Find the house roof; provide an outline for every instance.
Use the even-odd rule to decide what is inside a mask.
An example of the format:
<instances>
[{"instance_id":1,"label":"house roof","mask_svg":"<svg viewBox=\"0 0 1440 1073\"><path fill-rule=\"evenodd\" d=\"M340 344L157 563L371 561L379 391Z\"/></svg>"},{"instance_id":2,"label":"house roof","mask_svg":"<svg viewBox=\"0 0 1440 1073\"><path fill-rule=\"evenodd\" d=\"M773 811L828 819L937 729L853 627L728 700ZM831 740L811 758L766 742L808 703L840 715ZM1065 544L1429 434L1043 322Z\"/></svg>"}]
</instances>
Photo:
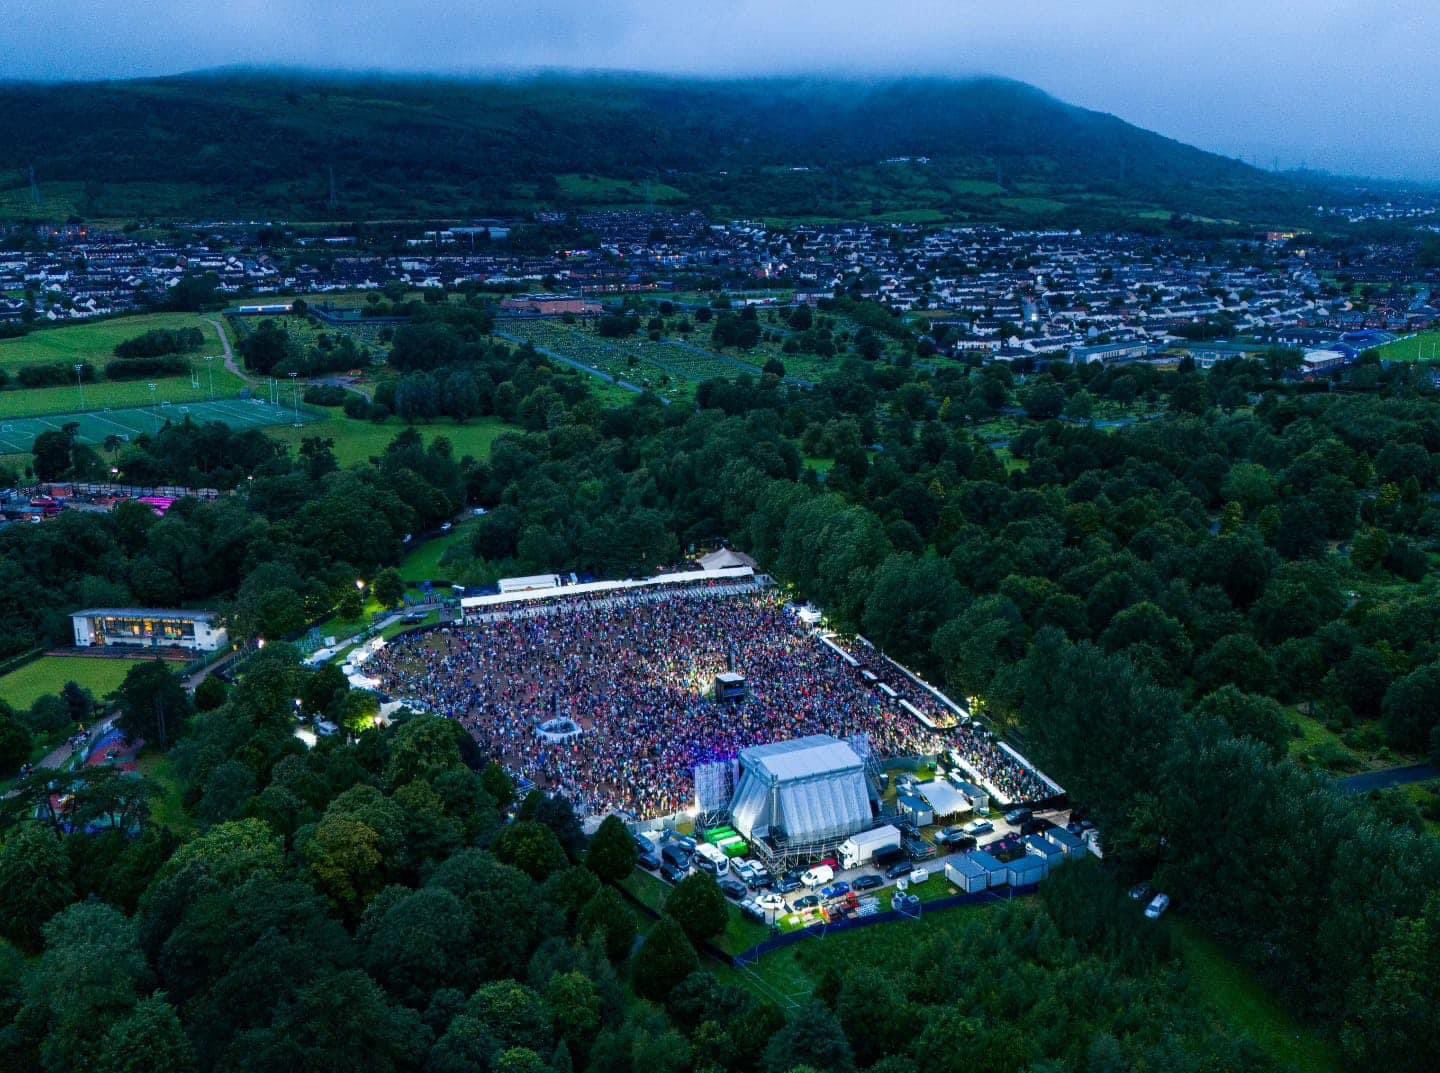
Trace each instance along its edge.
<instances>
[{"instance_id":1,"label":"house roof","mask_svg":"<svg viewBox=\"0 0 1440 1073\"><path fill-rule=\"evenodd\" d=\"M215 611L148 608L95 608L75 611L71 613L71 618L120 617L165 618L205 622L212 621L218 618L219 613Z\"/></svg>"}]
</instances>

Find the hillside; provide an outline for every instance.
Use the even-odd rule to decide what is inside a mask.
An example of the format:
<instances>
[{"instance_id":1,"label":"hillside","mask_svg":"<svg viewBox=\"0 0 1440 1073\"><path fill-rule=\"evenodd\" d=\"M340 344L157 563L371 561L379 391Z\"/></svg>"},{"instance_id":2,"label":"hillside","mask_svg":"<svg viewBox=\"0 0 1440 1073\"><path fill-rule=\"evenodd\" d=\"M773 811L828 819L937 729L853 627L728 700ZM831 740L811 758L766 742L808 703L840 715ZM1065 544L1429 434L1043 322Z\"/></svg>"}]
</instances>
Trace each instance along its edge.
<instances>
[{"instance_id":1,"label":"hillside","mask_svg":"<svg viewBox=\"0 0 1440 1073\"><path fill-rule=\"evenodd\" d=\"M295 220L449 217L588 205L667 204L742 215L1057 223L1155 223L1171 213L1250 223L1294 220L1305 212L1296 188L1280 178L1132 126L1115 117L1070 106L1024 84L995 79L852 82L804 80L710 81L595 75L476 81L223 72L163 79L104 83L0 86L0 218L193 219L257 214ZM27 169L33 165L41 185L38 211L30 198ZM337 197L328 197L333 167Z\"/></svg>"}]
</instances>

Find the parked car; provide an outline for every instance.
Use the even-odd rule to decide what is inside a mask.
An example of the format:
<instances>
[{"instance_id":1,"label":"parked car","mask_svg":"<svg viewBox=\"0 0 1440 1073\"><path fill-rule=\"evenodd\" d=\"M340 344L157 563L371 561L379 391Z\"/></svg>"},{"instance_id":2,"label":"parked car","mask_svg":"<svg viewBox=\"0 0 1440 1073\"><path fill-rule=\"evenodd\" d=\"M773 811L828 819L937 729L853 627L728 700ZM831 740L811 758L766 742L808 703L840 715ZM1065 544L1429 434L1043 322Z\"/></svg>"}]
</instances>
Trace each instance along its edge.
<instances>
[{"instance_id":1,"label":"parked car","mask_svg":"<svg viewBox=\"0 0 1440 1073\"><path fill-rule=\"evenodd\" d=\"M1167 894L1161 893L1155 896L1146 907L1144 915L1150 920L1157 920L1165 913L1169 906L1171 900Z\"/></svg>"},{"instance_id":2,"label":"parked car","mask_svg":"<svg viewBox=\"0 0 1440 1073\"><path fill-rule=\"evenodd\" d=\"M765 912L755 901L747 899L741 903L739 907L743 915L750 919L760 923L765 923Z\"/></svg>"},{"instance_id":3,"label":"parked car","mask_svg":"<svg viewBox=\"0 0 1440 1073\"><path fill-rule=\"evenodd\" d=\"M953 853L966 853L975 850L977 847L978 841L976 837L969 835L961 835L960 837L950 842L949 847Z\"/></svg>"},{"instance_id":4,"label":"parked car","mask_svg":"<svg viewBox=\"0 0 1440 1073\"><path fill-rule=\"evenodd\" d=\"M661 856L663 861L683 871L689 868L691 856L684 848L676 844L665 845L661 852Z\"/></svg>"},{"instance_id":5,"label":"parked car","mask_svg":"<svg viewBox=\"0 0 1440 1073\"><path fill-rule=\"evenodd\" d=\"M1051 820L1040 817L1034 817L1024 822L1021 826L1021 833L1026 835L1035 834L1041 834L1057 826Z\"/></svg>"},{"instance_id":6,"label":"parked car","mask_svg":"<svg viewBox=\"0 0 1440 1073\"><path fill-rule=\"evenodd\" d=\"M441 532L449 533L453 527L453 523L449 522L445 522L440 526Z\"/></svg>"},{"instance_id":7,"label":"parked car","mask_svg":"<svg viewBox=\"0 0 1440 1073\"><path fill-rule=\"evenodd\" d=\"M652 852L641 853L637 858L637 864L641 867L651 872L658 871L661 867L662 863L659 857Z\"/></svg>"},{"instance_id":8,"label":"parked car","mask_svg":"<svg viewBox=\"0 0 1440 1073\"><path fill-rule=\"evenodd\" d=\"M754 904L763 911L783 912L785 908L785 900L779 893L767 893L757 896L754 900Z\"/></svg>"},{"instance_id":9,"label":"parked car","mask_svg":"<svg viewBox=\"0 0 1440 1073\"><path fill-rule=\"evenodd\" d=\"M686 874L686 870L678 867L672 863L667 862L662 865L660 873L665 880L671 883L677 883L684 878Z\"/></svg>"},{"instance_id":10,"label":"parked car","mask_svg":"<svg viewBox=\"0 0 1440 1073\"><path fill-rule=\"evenodd\" d=\"M1128 891L1131 900L1139 901L1148 898L1152 891L1151 885L1147 882L1142 882L1137 884Z\"/></svg>"},{"instance_id":11,"label":"parked car","mask_svg":"<svg viewBox=\"0 0 1440 1073\"><path fill-rule=\"evenodd\" d=\"M819 907L821 899L816 895L806 895L795 900L793 907L798 910Z\"/></svg>"},{"instance_id":12,"label":"parked car","mask_svg":"<svg viewBox=\"0 0 1440 1073\"><path fill-rule=\"evenodd\" d=\"M850 892L851 886L848 882L840 881L822 888L820 892L821 896L826 899L832 899L841 897Z\"/></svg>"},{"instance_id":13,"label":"parked car","mask_svg":"<svg viewBox=\"0 0 1440 1073\"><path fill-rule=\"evenodd\" d=\"M733 900L740 900L746 897L747 893L747 889L744 884L736 880L727 878L720 881L718 885L725 895Z\"/></svg>"},{"instance_id":14,"label":"parked car","mask_svg":"<svg viewBox=\"0 0 1440 1073\"><path fill-rule=\"evenodd\" d=\"M773 884L773 890L778 894L788 894L800 889L801 883L799 878L788 873Z\"/></svg>"},{"instance_id":15,"label":"parked car","mask_svg":"<svg viewBox=\"0 0 1440 1073\"><path fill-rule=\"evenodd\" d=\"M1020 807L1005 813L1004 816L1005 821L1009 824L1017 826L1029 821L1032 817L1032 812L1029 808Z\"/></svg>"},{"instance_id":16,"label":"parked car","mask_svg":"<svg viewBox=\"0 0 1440 1073\"><path fill-rule=\"evenodd\" d=\"M681 835L673 835L669 840L671 844L679 847L688 853L693 854L697 846L696 840L692 837Z\"/></svg>"},{"instance_id":17,"label":"parked car","mask_svg":"<svg viewBox=\"0 0 1440 1073\"><path fill-rule=\"evenodd\" d=\"M893 865L886 870L886 877L893 880L910 874L914 869L913 863L909 861L902 861Z\"/></svg>"},{"instance_id":18,"label":"parked car","mask_svg":"<svg viewBox=\"0 0 1440 1073\"><path fill-rule=\"evenodd\" d=\"M949 845L961 838L965 837L965 829L958 825L948 827L934 836L934 841L940 845Z\"/></svg>"},{"instance_id":19,"label":"parked car","mask_svg":"<svg viewBox=\"0 0 1440 1073\"><path fill-rule=\"evenodd\" d=\"M974 820L964 825L964 831L971 836L979 836L991 833L995 830L993 823L987 820Z\"/></svg>"},{"instance_id":20,"label":"parked car","mask_svg":"<svg viewBox=\"0 0 1440 1073\"><path fill-rule=\"evenodd\" d=\"M874 874L868 874L857 877L853 882L852 887L854 891L866 891L878 888L883 885L884 881L881 876Z\"/></svg>"}]
</instances>

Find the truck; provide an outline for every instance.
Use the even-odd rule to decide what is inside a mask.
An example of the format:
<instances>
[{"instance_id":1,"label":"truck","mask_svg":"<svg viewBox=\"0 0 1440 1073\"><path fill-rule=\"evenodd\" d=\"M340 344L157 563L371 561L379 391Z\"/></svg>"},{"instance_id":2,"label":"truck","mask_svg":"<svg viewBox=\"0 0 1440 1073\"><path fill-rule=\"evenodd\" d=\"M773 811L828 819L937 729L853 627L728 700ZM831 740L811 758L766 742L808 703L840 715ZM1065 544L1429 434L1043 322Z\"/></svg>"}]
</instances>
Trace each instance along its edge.
<instances>
[{"instance_id":1,"label":"truck","mask_svg":"<svg viewBox=\"0 0 1440 1073\"><path fill-rule=\"evenodd\" d=\"M879 853L883 853L886 849L900 847L902 843L900 831L892 825L885 825L874 829L856 834L842 842L839 847L839 859L843 869L852 869L868 863Z\"/></svg>"}]
</instances>

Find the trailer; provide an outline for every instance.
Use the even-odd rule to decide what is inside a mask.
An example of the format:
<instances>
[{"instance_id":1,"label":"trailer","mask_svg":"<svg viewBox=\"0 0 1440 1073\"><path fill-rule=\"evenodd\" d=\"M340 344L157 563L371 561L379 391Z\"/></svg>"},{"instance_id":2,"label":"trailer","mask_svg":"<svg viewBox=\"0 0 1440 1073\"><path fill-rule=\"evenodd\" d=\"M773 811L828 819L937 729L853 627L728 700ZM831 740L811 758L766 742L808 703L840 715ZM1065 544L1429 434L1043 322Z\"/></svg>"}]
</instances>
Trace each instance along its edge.
<instances>
[{"instance_id":1,"label":"trailer","mask_svg":"<svg viewBox=\"0 0 1440 1073\"><path fill-rule=\"evenodd\" d=\"M886 825L874 829L856 834L842 842L838 848L839 857L842 868L847 869L855 868L870 862L876 854L890 848L900 848L902 840L900 831L892 825Z\"/></svg>"}]
</instances>

